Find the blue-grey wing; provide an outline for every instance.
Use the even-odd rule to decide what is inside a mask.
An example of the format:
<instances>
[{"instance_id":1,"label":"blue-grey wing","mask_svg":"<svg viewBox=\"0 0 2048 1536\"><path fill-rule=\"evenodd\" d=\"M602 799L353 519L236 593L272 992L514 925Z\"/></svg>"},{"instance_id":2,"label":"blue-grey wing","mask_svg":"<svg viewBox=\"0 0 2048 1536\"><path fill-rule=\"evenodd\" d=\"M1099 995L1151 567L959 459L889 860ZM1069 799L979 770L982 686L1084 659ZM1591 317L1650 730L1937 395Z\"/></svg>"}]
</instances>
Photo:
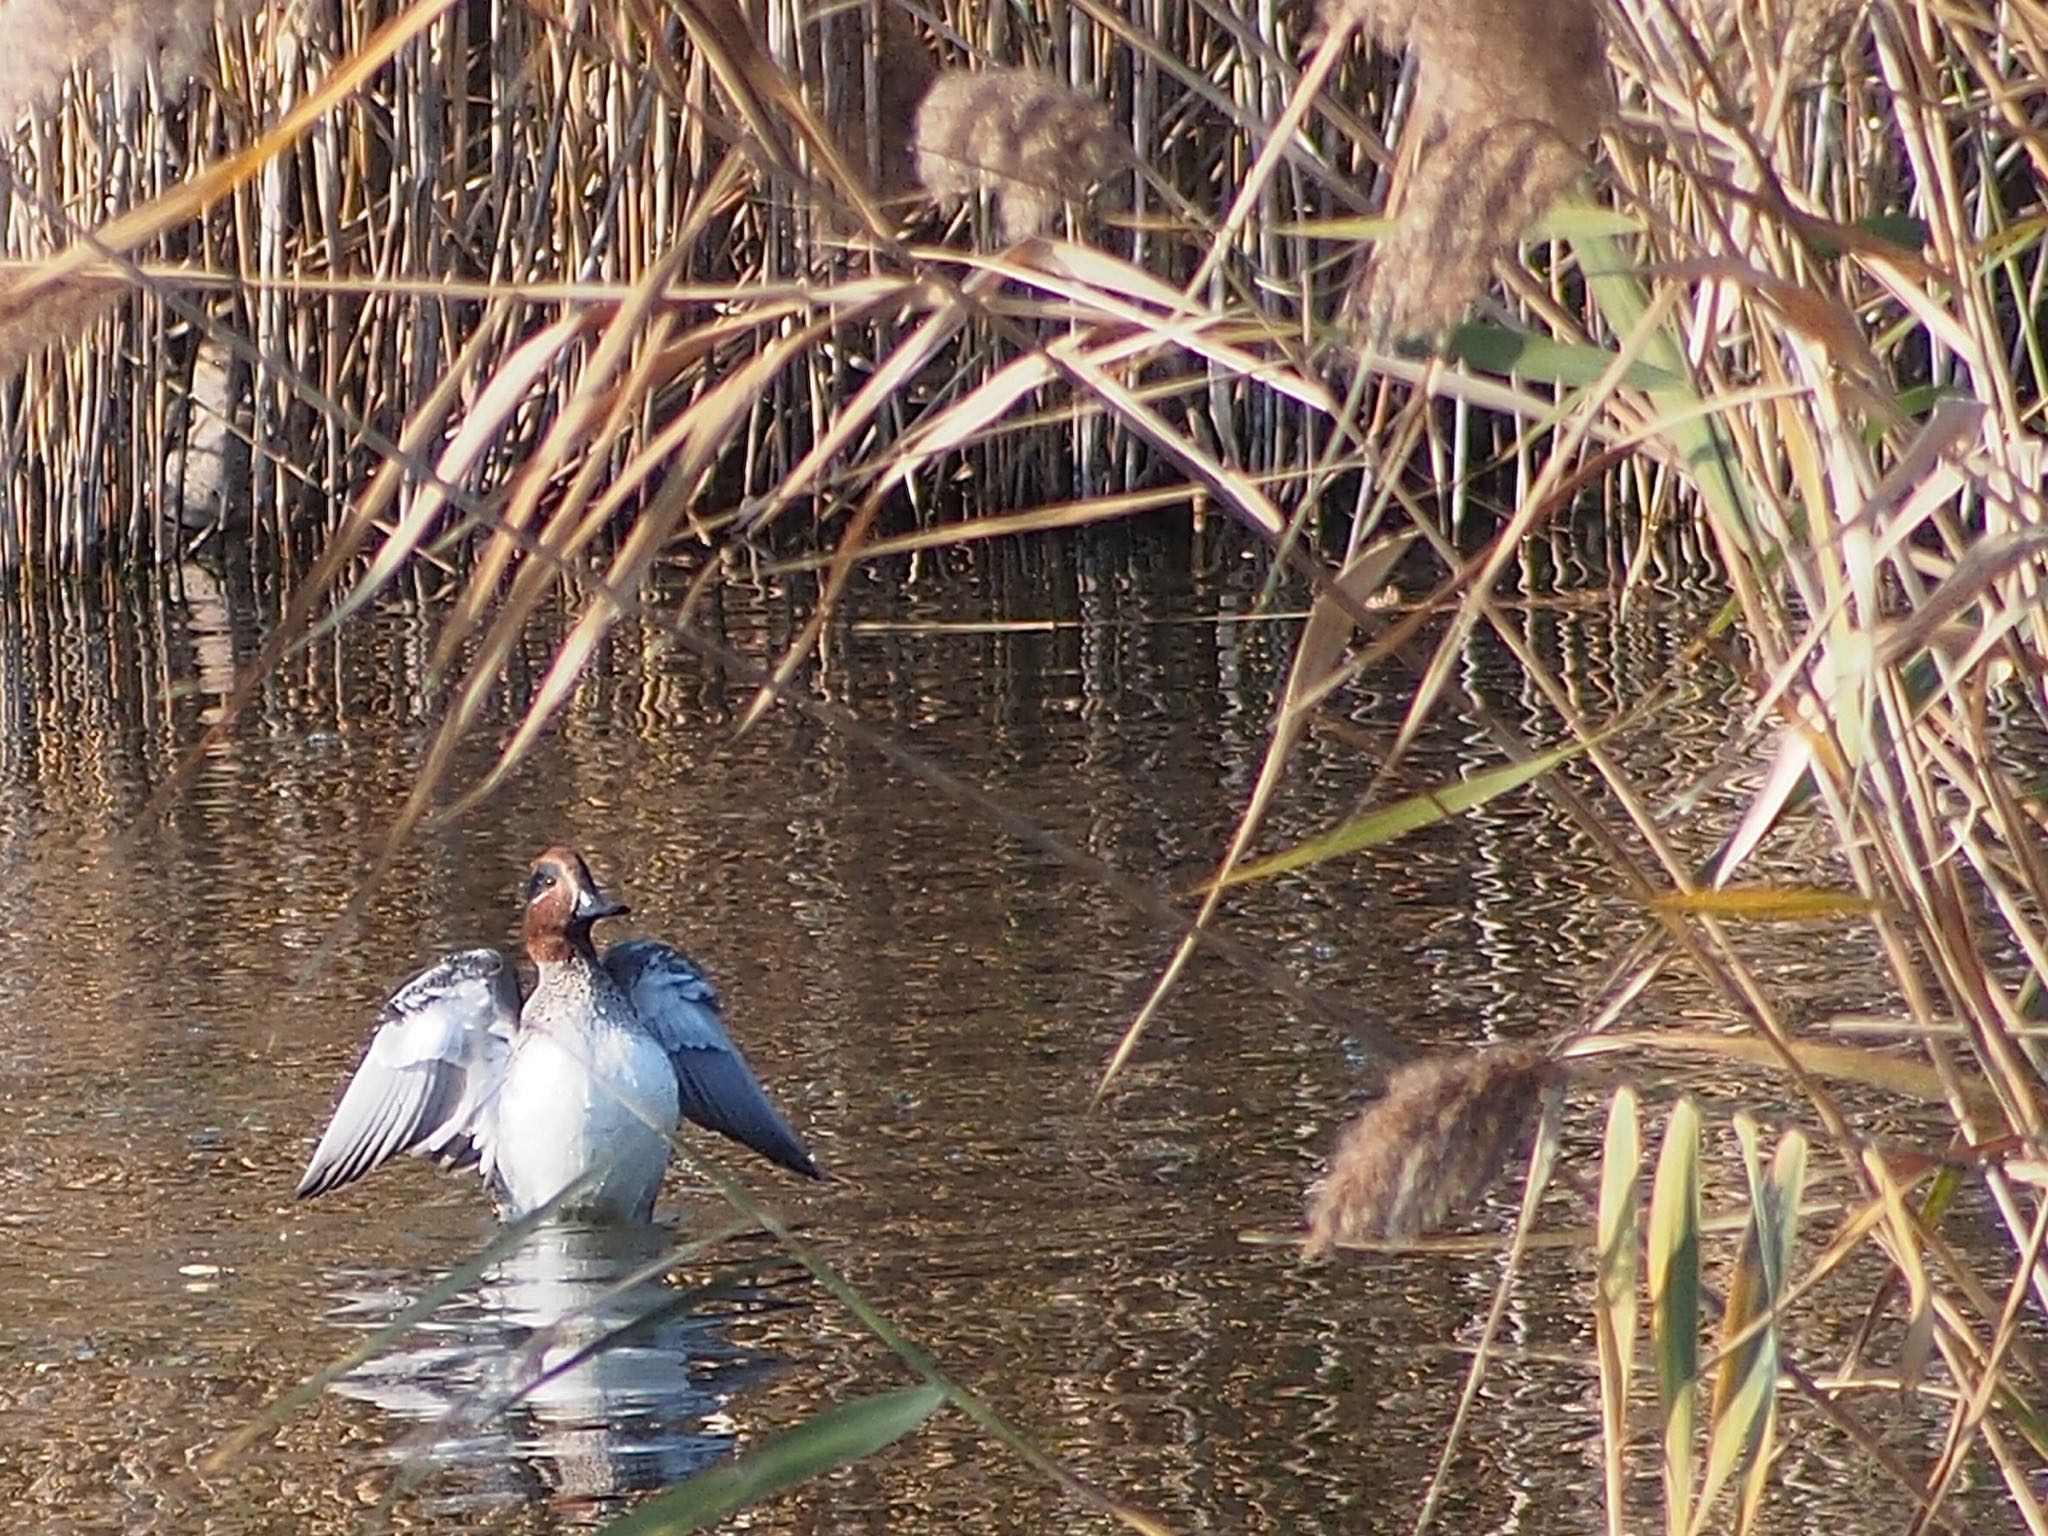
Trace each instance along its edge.
<instances>
[{"instance_id":1,"label":"blue-grey wing","mask_svg":"<svg viewBox=\"0 0 2048 1536\"><path fill-rule=\"evenodd\" d=\"M793 1171L815 1179L823 1176L805 1147L774 1107L725 1030L718 995L697 966L671 946L643 939L617 943L606 952L603 963L651 1033L659 1040L675 1067L683 1117L730 1138Z\"/></svg>"},{"instance_id":2,"label":"blue-grey wing","mask_svg":"<svg viewBox=\"0 0 2048 1536\"><path fill-rule=\"evenodd\" d=\"M401 1153L415 1151L457 1168L490 1160L494 1103L520 1009L519 981L511 964L496 950L476 949L450 955L403 983L382 1009L366 1052L346 1088L298 1186L298 1197L312 1197L353 1181Z\"/></svg>"}]
</instances>

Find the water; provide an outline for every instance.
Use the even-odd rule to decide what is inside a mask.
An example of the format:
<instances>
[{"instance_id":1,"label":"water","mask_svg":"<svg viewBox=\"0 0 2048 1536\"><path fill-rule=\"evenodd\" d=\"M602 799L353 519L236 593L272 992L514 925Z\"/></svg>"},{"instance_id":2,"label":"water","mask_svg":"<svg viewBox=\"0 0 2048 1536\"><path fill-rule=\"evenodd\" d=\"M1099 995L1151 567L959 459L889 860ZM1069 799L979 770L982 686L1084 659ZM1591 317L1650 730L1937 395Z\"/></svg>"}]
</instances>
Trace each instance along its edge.
<instances>
[{"instance_id":1,"label":"water","mask_svg":"<svg viewBox=\"0 0 2048 1536\"><path fill-rule=\"evenodd\" d=\"M635 1271L648 1255L552 1238L490 1270L420 1332L303 1408L223 1474L201 1469L204 1452L482 1249L495 1231L476 1183L406 1162L308 1206L289 1192L388 987L446 947L513 942L520 874L539 847L568 840L635 909L629 927L686 946L722 985L737 1038L835 1181L814 1187L709 1147L908 1334L1076 1473L1183 1531L1406 1530L1434 1465L1498 1267L1490 1253L1357 1259L1310 1270L1255 1235L1291 1225L1339 1118L1377 1080L1377 1046L1540 1038L1571 1023L1637 928L1600 853L1534 797L1516 797L1382 851L1233 899L1228 931L1316 999L1306 1007L1221 959L1199 958L1099 1111L1089 1090L1176 938L1041 848L1002 834L872 753L785 710L734 740L749 690L633 627L622 632L537 755L479 810L419 833L350 922L339 922L426 754L442 699L425 669L439 608L396 601L293 659L153 828L114 844L202 733L258 638L255 601L194 570L180 595L11 606L0 697L0 1076L9 1126L0 1175L0 1490L21 1529L239 1532L372 1529L383 1500L409 1532L568 1530L824 1407L910 1379L855 1320L756 1241L725 1240L669 1277ZM1067 842L1157 890L1182 891L1211 866L1257 774L1293 628L1243 622L1259 586L1249 565L1109 542L859 581L816 687ZM1579 1262L1551 1254L1517 1280L1504 1347L1450 1480L1444 1530L1599 1530L1597 1423ZM1103 1529L1103 1521L950 1415L909 1441L754 1514L752 1530ZM1365 791L1406 706L1408 669L1390 662L1346 696L1337 726L1306 742L1263 847L1326 829ZM1620 620L1597 605L1532 610L1524 622L1595 719L1669 668L1686 633L1681 606ZM1451 701L1381 797L1494 762L1473 704L1553 740L1556 724L1492 641L1464 654ZM1783 1529L1895 1530L1910 1505L1829 1432L1808 1427L1784 1463ZM1734 679L1702 665L1658 730L1623 747L1653 792L1676 792L1727 757ZM721 633L744 654L776 657L807 612L808 588L730 588ZM1818 967L1808 939L1782 946L1815 1007L1870 1005L1875 974L1846 942ZM557 628L517 656L456 773L473 783L538 679ZM591 1319L646 1322L630 1346L517 1393L573 1353ZM677 1179L663 1204L681 1236L717 1229L725 1207ZM1739 803L1731 791L1678 829L1703 852ZM1961 1505L1982 1530L2008 1519L1994 1488ZM1473 1223L1502 1231L1511 1194Z\"/></svg>"}]
</instances>

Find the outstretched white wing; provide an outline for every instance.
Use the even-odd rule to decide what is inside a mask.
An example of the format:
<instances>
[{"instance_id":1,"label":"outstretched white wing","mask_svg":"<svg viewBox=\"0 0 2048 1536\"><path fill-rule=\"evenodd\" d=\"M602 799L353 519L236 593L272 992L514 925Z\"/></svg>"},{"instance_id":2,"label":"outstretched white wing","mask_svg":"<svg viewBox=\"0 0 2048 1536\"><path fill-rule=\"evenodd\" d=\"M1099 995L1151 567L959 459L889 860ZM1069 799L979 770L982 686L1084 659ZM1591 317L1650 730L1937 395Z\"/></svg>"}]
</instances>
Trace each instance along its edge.
<instances>
[{"instance_id":1,"label":"outstretched white wing","mask_svg":"<svg viewBox=\"0 0 2048 1536\"><path fill-rule=\"evenodd\" d=\"M521 1007L518 975L501 953L480 948L448 956L404 983L384 1006L369 1045L297 1187L298 1197L311 1197L354 1181L400 1153L413 1150L456 1168L481 1162L489 1172L495 1100Z\"/></svg>"},{"instance_id":2,"label":"outstretched white wing","mask_svg":"<svg viewBox=\"0 0 2048 1536\"><path fill-rule=\"evenodd\" d=\"M812 1178L823 1177L805 1147L775 1109L724 1029L720 1004L715 990L694 963L673 947L642 938L618 943L607 951L602 962L631 1001L644 1026L658 1039L673 1063L680 1090L680 1112L686 1119L731 1138L792 1171Z\"/></svg>"}]
</instances>

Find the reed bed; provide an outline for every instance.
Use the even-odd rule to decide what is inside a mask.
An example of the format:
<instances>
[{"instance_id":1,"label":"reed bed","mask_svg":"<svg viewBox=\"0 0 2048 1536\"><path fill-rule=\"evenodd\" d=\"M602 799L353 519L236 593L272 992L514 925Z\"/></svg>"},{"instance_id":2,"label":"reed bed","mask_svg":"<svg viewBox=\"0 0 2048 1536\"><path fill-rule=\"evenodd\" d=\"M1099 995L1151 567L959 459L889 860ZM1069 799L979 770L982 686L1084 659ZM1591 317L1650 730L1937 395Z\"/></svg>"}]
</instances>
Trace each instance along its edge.
<instances>
[{"instance_id":1,"label":"reed bed","mask_svg":"<svg viewBox=\"0 0 2048 1536\"><path fill-rule=\"evenodd\" d=\"M1930 1527L1967 1456L1986 1458L2027 1530L2045 1531L2037 1317L2047 1298L2041 979L2048 971L2048 877L2037 792L2002 761L2007 723L2044 725L2043 305L2048 34L2038 7L1955 0L1844 3L1212 4L798 7L694 1L558 13L516 5L257 9L222 20L203 86L122 85L110 71L6 85L45 104L13 135L5 185L0 456L5 560L28 572L161 562L206 545L296 575L295 600L262 663L433 558L463 572L440 660L463 666L434 764L443 766L528 618L565 586L581 614L498 771L526 752L655 561L688 547L821 565L818 615L782 657L749 658L762 693L816 711L800 681L848 572L910 524L952 542L1120 518L1165 499L1229 519L1313 602L1261 779L1119 1063L1243 882L1282 876L1531 785L1598 842L1641 913L1602 1005L1559 1032L1558 1053L1631 1061L1673 1047L1760 1071L1802 1106L1800 1129L1733 1121L1755 1216L1714 1299L1700 1276L1698 1121L1674 1108L1648 1209L1636 1214L1637 1109L1617 1098L1601 1170L1590 1316L1606 1413L1610 1529L1622 1529L1638 1279L1653 1314L1667 1529L1700 1529L1727 1486L1745 1528L1765 1504L1778 1402L1794 1393L1913 1490ZM1496 600L1531 548L1572 514L1608 522L1622 601L1639 601L1674 540L1710 549L1728 598L1696 636L1747 669L1762 784L1725 840L1645 801L1615 744L1654 729L1677 670L1610 718L1589 719ZM1302 735L1359 669L1397 652L1416 669L1406 747L1480 628L1497 634L1567 730L1552 742L1485 720L1503 764L1416 802L1377 806L1305 847L1261 853L1263 814ZM1409 1067L1325 1187L1316 1242L1405 1236L1451 1213L1534 1138L1537 1172L1557 1147L1533 1122L1554 1074L1520 1055L1505 1074ZM1886 965L1870 985L1912 1058L1812 1040L1746 951L1743 924L1819 914L1866 924ZM1791 1321L1813 1281L1861 1248L1881 1256L1899 1325L1886 1369L1794 1360ZM1669 967L1704 978L1736 1022L1720 1036L1677 1036L1631 1010ZM1794 891L1746 883L1754 854L1790 820L1828 833L1822 884ZM1843 1080L1946 1112L1946 1145L1889 1144L1844 1107ZM1861 1422L1858 1394L1938 1381L1904 1455ZM1960 1182L1982 1199L2006 1246L1969 1258L1941 1235ZM1812 1163L1840 1182L1850 1213L1819 1239L1796 1219ZM1431 592L1424 613L1388 622L1366 607L1396 565ZM1698 1315L1720 1300L1722 1380L1706 1403ZM430 772L392 839L439 804ZM691 605L649 619L690 641ZM105 41L82 36L67 62L105 62Z\"/></svg>"}]
</instances>

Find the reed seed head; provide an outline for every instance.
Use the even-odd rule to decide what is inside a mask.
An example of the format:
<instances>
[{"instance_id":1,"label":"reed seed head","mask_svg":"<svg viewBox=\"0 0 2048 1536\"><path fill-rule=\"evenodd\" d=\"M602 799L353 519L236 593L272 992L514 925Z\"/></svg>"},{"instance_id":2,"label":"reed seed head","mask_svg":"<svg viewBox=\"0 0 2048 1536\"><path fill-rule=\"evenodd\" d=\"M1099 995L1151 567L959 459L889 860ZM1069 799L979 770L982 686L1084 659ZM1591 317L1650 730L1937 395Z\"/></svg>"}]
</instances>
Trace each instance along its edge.
<instances>
[{"instance_id":1,"label":"reed seed head","mask_svg":"<svg viewBox=\"0 0 2048 1536\"><path fill-rule=\"evenodd\" d=\"M38 269L32 263L0 263L0 380L10 377L31 356L45 347L72 342L129 291L127 279L112 273L73 273L54 282L31 285Z\"/></svg>"},{"instance_id":2,"label":"reed seed head","mask_svg":"<svg viewBox=\"0 0 2048 1536\"><path fill-rule=\"evenodd\" d=\"M1558 1077L1559 1067L1540 1049L1518 1047L1433 1055L1404 1065L1392 1072L1384 1094L1361 1113L1340 1139L1325 1178L1310 1192L1308 1257L1322 1257L1343 1242L1367 1239L1409 1239L1439 1227L1452 1212L1473 1202L1526 1147L1546 1089Z\"/></svg>"},{"instance_id":3,"label":"reed seed head","mask_svg":"<svg viewBox=\"0 0 2048 1536\"><path fill-rule=\"evenodd\" d=\"M1584 165L1578 154L1539 122L1454 127L1425 149L1399 199L1397 220L1373 251L1360 276L1357 301L1367 334L1374 344L1405 336L1436 336L1456 324L1487 279L1495 261L1512 250L1523 229L1575 179Z\"/></svg>"},{"instance_id":4,"label":"reed seed head","mask_svg":"<svg viewBox=\"0 0 2048 1536\"><path fill-rule=\"evenodd\" d=\"M1129 164L1129 154L1099 101L1034 70L998 69L941 72L918 109L915 132L916 172L929 195L943 203L956 202L986 189L995 196L1002 238L1011 244L1045 231L1065 202L1085 202L1108 176Z\"/></svg>"},{"instance_id":5,"label":"reed seed head","mask_svg":"<svg viewBox=\"0 0 2048 1536\"><path fill-rule=\"evenodd\" d=\"M1408 38L1419 57L1418 104L1425 130L1534 122L1546 125L1560 141L1575 147L1594 137L1612 104L1611 84L1605 61L1604 39L1595 0L1453 0L1418 9Z\"/></svg>"},{"instance_id":6,"label":"reed seed head","mask_svg":"<svg viewBox=\"0 0 2048 1536\"><path fill-rule=\"evenodd\" d=\"M1390 53L1400 52L1407 47L1418 12L1424 8L1423 0L1325 0L1318 13L1325 31L1356 29L1378 48Z\"/></svg>"},{"instance_id":7,"label":"reed seed head","mask_svg":"<svg viewBox=\"0 0 2048 1536\"><path fill-rule=\"evenodd\" d=\"M1412 47L1417 61L1416 101L1408 132L1420 136L1411 174L1396 191L1396 230L1376 247L1360 278L1359 305L1372 343L1407 335L1435 335L1453 324L1483 285L1494 261L1510 253L1527 225L1571 182L1581 163L1580 148L1595 135L1613 106L1596 0L1447 0L1432 6L1412 0L1325 0L1325 25L1361 30L1383 48Z\"/></svg>"},{"instance_id":8,"label":"reed seed head","mask_svg":"<svg viewBox=\"0 0 2048 1536\"><path fill-rule=\"evenodd\" d=\"M216 0L0 0L0 34L6 41L0 52L0 133L11 133L22 113L55 91L74 69L87 66L106 67L122 82L133 84L153 65L167 81L186 79L206 54L217 9ZM244 0L222 0L237 14L246 7Z\"/></svg>"}]
</instances>

